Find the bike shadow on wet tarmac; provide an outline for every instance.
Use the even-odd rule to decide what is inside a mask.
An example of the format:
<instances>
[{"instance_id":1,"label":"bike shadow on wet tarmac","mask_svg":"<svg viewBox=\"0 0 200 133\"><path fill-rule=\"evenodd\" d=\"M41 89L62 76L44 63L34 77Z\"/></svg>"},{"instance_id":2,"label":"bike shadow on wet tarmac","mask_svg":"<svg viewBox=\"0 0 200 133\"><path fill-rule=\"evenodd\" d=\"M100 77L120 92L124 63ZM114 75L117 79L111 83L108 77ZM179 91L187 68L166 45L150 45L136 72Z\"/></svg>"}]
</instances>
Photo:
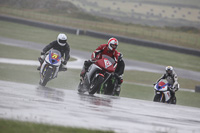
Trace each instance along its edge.
<instances>
[{"instance_id":1,"label":"bike shadow on wet tarmac","mask_svg":"<svg viewBox=\"0 0 200 133\"><path fill-rule=\"evenodd\" d=\"M115 99L119 99L120 97L106 95L100 94L91 95L86 93L77 93L75 90L74 92L75 94L74 99L78 94L78 99L79 97L80 101L85 101L91 104L98 106L103 106L112 107L112 101ZM58 89L54 88L46 87L40 85L36 87L36 94L41 97L48 99L50 99L56 101L64 101L65 99L65 91L68 91L66 90Z\"/></svg>"},{"instance_id":2,"label":"bike shadow on wet tarmac","mask_svg":"<svg viewBox=\"0 0 200 133\"><path fill-rule=\"evenodd\" d=\"M37 95L45 98L57 101L64 101L64 99L65 93L63 91L56 89L48 87L46 87L39 85L36 89L36 91Z\"/></svg>"},{"instance_id":3,"label":"bike shadow on wet tarmac","mask_svg":"<svg viewBox=\"0 0 200 133\"><path fill-rule=\"evenodd\" d=\"M94 105L101 106L103 106L112 107L113 101L113 99L119 99L119 97L112 96L100 94L96 94L94 95L78 93L79 97L81 101L86 101Z\"/></svg>"}]
</instances>

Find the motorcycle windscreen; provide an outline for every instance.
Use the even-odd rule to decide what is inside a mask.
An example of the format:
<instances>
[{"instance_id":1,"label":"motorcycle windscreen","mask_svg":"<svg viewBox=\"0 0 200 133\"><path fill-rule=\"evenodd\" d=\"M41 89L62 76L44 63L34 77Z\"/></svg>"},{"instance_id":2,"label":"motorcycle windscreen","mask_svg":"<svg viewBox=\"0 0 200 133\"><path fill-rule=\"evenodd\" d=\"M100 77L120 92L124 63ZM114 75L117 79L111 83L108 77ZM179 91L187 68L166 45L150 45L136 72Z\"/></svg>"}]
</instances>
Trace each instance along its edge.
<instances>
[{"instance_id":1,"label":"motorcycle windscreen","mask_svg":"<svg viewBox=\"0 0 200 133\"><path fill-rule=\"evenodd\" d=\"M114 72L115 70L112 63L106 58L103 58L99 60L96 62L96 66L97 65L104 70L110 72Z\"/></svg>"},{"instance_id":2,"label":"motorcycle windscreen","mask_svg":"<svg viewBox=\"0 0 200 133\"><path fill-rule=\"evenodd\" d=\"M156 88L156 90L162 91L166 91L168 88L168 84L165 80L161 80L157 83Z\"/></svg>"},{"instance_id":3,"label":"motorcycle windscreen","mask_svg":"<svg viewBox=\"0 0 200 133\"><path fill-rule=\"evenodd\" d=\"M56 50L51 50L49 53L49 62L52 64L56 64L60 62L61 55L60 52L59 52Z\"/></svg>"}]
</instances>

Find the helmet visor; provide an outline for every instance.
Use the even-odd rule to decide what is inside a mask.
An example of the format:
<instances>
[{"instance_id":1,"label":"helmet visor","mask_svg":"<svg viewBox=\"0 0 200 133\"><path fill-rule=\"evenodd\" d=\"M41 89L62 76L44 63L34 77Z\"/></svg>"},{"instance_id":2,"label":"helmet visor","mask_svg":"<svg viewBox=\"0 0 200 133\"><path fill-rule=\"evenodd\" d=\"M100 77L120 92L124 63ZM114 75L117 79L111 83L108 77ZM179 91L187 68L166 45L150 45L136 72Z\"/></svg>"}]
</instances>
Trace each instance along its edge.
<instances>
[{"instance_id":1,"label":"helmet visor","mask_svg":"<svg viewBox=\"0 0 200 133\"><path fill-rule=\"evenodd\" d=\"M110 46L114 49L118 48L116 47L118 46L114 44L110 44Z\"/></svg>"},{"instance_id":2,"label":"helmet visor","mask_svg":"<svg viewBox=\"0 0 200 133\"><path fill-rule=\"evenodd\" d=\"M168 70L166 71L168 74L172 74L172 70Z\"/></svg>"},{"instance_id":3,"label":"helmet visor","mask_svg":"<svg viewBox=\"0 0 200 133\"><path fill-rule=\"evenodd\" d=\"M65 44L66 42L66 40L63 40L59 39L59 43Z\"/></svg>"}]
</instances>

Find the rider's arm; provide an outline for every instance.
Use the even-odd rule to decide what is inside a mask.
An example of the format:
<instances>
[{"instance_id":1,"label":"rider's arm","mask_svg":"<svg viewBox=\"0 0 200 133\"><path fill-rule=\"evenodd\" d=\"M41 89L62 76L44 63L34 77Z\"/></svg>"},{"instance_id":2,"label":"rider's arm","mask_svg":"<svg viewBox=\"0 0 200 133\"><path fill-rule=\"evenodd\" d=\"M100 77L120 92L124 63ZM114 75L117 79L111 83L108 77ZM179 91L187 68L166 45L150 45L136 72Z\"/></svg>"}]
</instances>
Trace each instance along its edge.
<instances>
[{"instance_id":1,"label":"rider's arm","mask_svg":"<svg viewBox=\"0 0 200 133\"><path fill-rule=\"evenodd\" d=\"M166 75L164 73L161 77L161 78L158 79L156 83L158 83L161 79L165 79L166 77Z\"/></svg>"},{"instance_id":2,"label":"rider's arm","mask_svg":"<svg viewBox=\"0 0 200 133\"><path fill-rule=\"evenodd\" d=\"M52 42L48 45L43 48L43 53L45 53L50 50L53 46L54 45L54 41Z\"/></svg>"},{"instance_id":3,"label":"rider's arm","mask_svg":"<svg viewBox=\"0 0 200 133\"><path fill-rule=\"evenodd\" d=\"M173 88L175 88L176 85L178 85L178 78L177 74L174 74L173 79L174 77L174 83L172 87Z\"/></svg>"},{"instance_id":4,"label":"rider's arm","mask_svg":"<svg viewBox=\"0 0 200 133\"><path fill-rule=\"evenodd\" d=\"M115 50L113 54L115 63L114 65L114 69L116 69L118 65L118 56L119 54L117 50Z\"/></svg>"},{"instance_id":5,"label":"rider's arm","mask_svg":"<svg viewBox=\"0 0 200 133\"><path fill-rule=\"evenodd\" d=\"M93 59L97 58L98 55L102 53L106 45L104 44L100 45L93 53L92 52L91 59Z\"/></svg>"}]
</instances>

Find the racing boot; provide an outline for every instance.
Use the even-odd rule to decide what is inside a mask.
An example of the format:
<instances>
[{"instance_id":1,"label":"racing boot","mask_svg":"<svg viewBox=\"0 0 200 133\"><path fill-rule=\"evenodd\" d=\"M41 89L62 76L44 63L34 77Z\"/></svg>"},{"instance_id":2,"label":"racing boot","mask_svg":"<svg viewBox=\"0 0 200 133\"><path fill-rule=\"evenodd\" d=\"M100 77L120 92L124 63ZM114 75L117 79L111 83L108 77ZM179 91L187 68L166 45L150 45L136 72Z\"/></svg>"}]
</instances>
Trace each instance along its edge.
<instances>
[{"instance_id":1,"label":"racing boot","mask_svg":"<svg viewBox=\"0 0 200 133\"><path fill-rule=\"evenodd\" d=\"M65 65L61 64L59 68L59 71L67 71L67 68L63 66Z\"/></svg>"},{"instance_id":2,"label":"racing boot","mask_svg":"<svg viewBox=\"0 0 200 133\"><path fill-rule=\"evenodd\" d=\"M117 89L116 88L114 96L119 96L121 89L121 84L118 84Z\"/></svg>"},{"instance_id":3,"label":"racing boot","mask_svg":"<svg viewBox=\"0 0 200 133\"><path fill-rule=\"evenodd\" d=\"M176 104L176 100L175 91L173 90L174 91L170 91L171 95L171 100L170 98L171 104Z\"/></svg>"},{"instance_id":4,"label":"racing boot","mask_svg":"<svg viewBox=\"0 0 200 133\"><path fill-rule=\"evenodd\" d=\"M41 64L38 68L37 66L37 70L40 71L41 67Z\"/></svg>"}]
</instances>

